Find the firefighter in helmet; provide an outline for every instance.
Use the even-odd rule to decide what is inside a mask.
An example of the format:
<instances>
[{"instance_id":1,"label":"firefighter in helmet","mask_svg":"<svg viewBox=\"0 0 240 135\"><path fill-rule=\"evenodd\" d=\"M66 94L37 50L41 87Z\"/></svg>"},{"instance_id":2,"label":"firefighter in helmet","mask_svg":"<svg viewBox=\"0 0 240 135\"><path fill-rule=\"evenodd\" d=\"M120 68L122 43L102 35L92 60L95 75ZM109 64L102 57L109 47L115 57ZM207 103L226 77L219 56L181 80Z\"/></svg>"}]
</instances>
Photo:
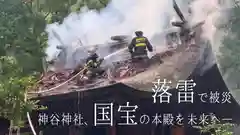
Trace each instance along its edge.
<instances>
[{"instance_id":1,"label":"firefighter in helmet","mask_svg":"<svg viewBox=\"0 0 240 135\"><path fill-rule=\"evenodd\" d=\"M100 66L103 60L104 60L103 58L99 59L99 57L97 53L96 52L96 48L92 48L88 50L88 57L87 57L85 65L85 69L86 69L84 73L88 79L89 79L97 75L100 75L105 71L101 69Z\"/></svg>"},{"instance_id":2,"label":"firefighter in helmet","mask_svg":"<svg viewBox=\"0 0 240 135\"><path fill-rule=\"evenodd\" d=\"M153 51L153 47L152 46L147 38L143 36L143 32L141 31L136 31L135 33L136 37L133 38L129 46L128 47L130 54L131 52L132 59L140 59L138 58L142 59L143 57L143 59L148 58L147 51L147 49L150 53L151 52Z\"/></svg>"}]
</instances>

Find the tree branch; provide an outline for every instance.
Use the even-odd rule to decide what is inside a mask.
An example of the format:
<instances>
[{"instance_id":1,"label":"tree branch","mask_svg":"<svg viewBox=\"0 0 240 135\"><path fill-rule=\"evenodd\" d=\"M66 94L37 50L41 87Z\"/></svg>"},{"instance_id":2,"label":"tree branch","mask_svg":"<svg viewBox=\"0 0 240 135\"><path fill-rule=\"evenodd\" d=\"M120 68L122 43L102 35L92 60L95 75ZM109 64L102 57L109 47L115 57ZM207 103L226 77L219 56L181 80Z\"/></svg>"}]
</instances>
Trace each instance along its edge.
<instances>
[{"instance_id":1,"label":"tree branch","mask_svg":"<svg viewBox=\"0 0 240 135\"><path fill-rule=\"evenodd\" d=\"M32 11L32 7L29 6L28 3L24 3L24 4L27 8L30 13L33 14L34 14L33 9Z\"/></svg>"},{"instance_id":2,"label":"tree branch","mask_svg":"<svg viewBox=\"0 0 240 135\"><path fill-rule=\"evenodd\" d=\"M103 4L105 8L106 7L108 3L104 3L102 0L98 0L100 4L101 2L102 6Z\"/></svg>"},{"instance_id":3,"label":"tree branch","mask_svg":"<svg viewBox=\"0 0 240 135\"><path fill-rule=\"evenodd\" d=\"M49 12L44 16L44 20L45 19L49 16L50 12Z\"/></svg>"}]
</instances>

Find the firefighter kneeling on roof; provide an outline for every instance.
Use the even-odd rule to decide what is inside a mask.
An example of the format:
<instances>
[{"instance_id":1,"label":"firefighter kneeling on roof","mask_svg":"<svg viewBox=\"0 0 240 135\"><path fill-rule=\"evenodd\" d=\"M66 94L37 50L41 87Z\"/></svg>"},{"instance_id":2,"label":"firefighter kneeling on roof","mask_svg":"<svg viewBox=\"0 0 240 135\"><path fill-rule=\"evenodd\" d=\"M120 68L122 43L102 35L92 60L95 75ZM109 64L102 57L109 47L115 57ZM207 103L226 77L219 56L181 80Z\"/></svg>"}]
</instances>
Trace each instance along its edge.
<instances>
[{"instance_id":1,"label":"firefighter kneeling on roof","mask_svg":"<svg viewBox=\"0 0 240 135\"><path fill-rule=\"evenodd\" d=\"M100 68L100 66L102 62L105 59L101 58L103 59L98 59L99 57L97 53L96 52L96 48L90 48L92 49L88 50L88 55L89 55L86 60L85 67L86 70L85 70L83 74L86 76L83 78L88 80L93 78L94 77L99 76L97 75L102 75L104 72L104 70Z\"/></svg>"},{"instance_id":2,"label":"firefighter kneeling on roof","mask_svg":"<svg viewBox=\"0 0 240 135\"><path fill-rule=\"evenodd\" d=\"M143 36L143 32L141 31L136 31L135 33L136 37L133 38L131 43L128 48L130 53L131 53L131 56L133 61L144 60L148 59L148 55L147 48L149 52L152 52L153 51L153 47L152 46L147 38Z\"/></svg>"}]
</instances>

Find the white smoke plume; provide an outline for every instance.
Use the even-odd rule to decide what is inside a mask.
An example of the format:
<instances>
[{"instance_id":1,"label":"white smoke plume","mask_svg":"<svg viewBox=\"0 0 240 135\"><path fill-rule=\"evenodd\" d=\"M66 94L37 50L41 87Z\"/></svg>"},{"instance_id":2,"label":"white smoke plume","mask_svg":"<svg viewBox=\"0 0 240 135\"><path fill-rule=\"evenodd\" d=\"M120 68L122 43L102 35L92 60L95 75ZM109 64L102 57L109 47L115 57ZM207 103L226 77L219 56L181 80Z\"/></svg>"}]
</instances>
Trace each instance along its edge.
<instances>
[{"instance_id":1,"label":"white smoke plume","mask_svg":"<svg viewBox=\"0 0 240 135\"><path fill-rule=\"evenodd\" d=\"M139 30L143 31L145 36L146 36L150 39L156 35L164 31L169 25L169 21L172 17L177 16L173 9L171 0L112 0L107 7L103 9L99 12L85 8L79 13L72 13L68 16L67 16L62 24L55 23L48 25L46 30L49 35L49 40L48 42L49 46L46 52L51 60L57 51L56 46L61 45L65 46L68 58L70 59L73 57L72 54L76 49L76 45L72 43L80 39L83 46L86 46L98 44L103 44L109 41L110 37L114 35L133 35L135 30ZM194 16L193 19L194 21L198 20L207 19L206 24L206 28L204 32L205 37L209 38L212 42L216 30L212 24L217 20L211 15L209 15L209 12L219 13L221 12L217 11L219 7L218 0L195 0L192 4L193 12ZM176 0L177 4L179 5L181 10L186 13L188 6L189 0ZM62 43L58 41L60 40L53 36L53 30L61 37ZM162 44L153 44L155 46Z\"/></svg>"},{"instance_id":2,"label":"white smoke plume","mask_svg":"<svg viewBox=\"0 0 240 135\"><path fill-rule=\"evenodd\" d=\"M158 0L153 0L150 2L146 0L112 0L107 7L103 9L99 12L92 10L87 10L87 8L78 13L72 13L68 16L67 16L62 24L55 23L47 26L47 31L49 34L49 42L48 40L49 47L46 51L51 60L57 50L56 47L58 45L64 45L67 49L67 57L70 58L75 49L72 43L77 40L80 39L84 47L85 46L100 44L103 44L109 41L110 37L116 35L133 35L135 30L142 30L144 33L144 35L150 38L154 36L154 34L161 32L164 28L169 18L170 14L173 14L173 10L171 1L167 0L160 1ZM53 30L58 34L61 39L63 43L59 42L59 39L53 36Z\"/></svg>"},{"instance_id":3,"label":"white smoke plume","mask_svg":"<svg viewBox=\"0 0 240 135\"><path fill-rule=\"evenodd\" d=\"M223 24L227 22L229 18L228 17L227 10L233 6L232 0L223 0L225 1L219 0L197 0L191 4L191 6L193 10L193 22L197 22L203 20L205 20L205 24L203 26L203 37L208 39L211 41L211 45L213 46L214 51L218 51L220 44L221 46L222 39L224 35L223 34L224 31L221 29L217 28L219 24Z\"/></svg>"},{"instance_id":4,"label":"white smoke plume","mask_svg":"<svg viewBox=\"0 0 240 135\"><path fill-rule=\"evenodd\" d=\"M229 13L229 9L233 6L233 1L231 0L223 0L225 1L219 0L213 0L209 1L205 0L197 0L191 4L191 8L193 9L193 15L192 22L197 22L203 20L205 20L205 24L203 26L203 32L202 37L210 41L211 46L206 46L206 48L203 53L202 57L204 61L204 64L202 68L203 72L204 72L208 69L215 64L217 59L216 56L219 55L219 50L222 45L223 45L222 42L226 35L226 34L230 34L225 32L227 31L218 27L228 22L229 16L228 18Z\"/></svg>"}]
</instances>

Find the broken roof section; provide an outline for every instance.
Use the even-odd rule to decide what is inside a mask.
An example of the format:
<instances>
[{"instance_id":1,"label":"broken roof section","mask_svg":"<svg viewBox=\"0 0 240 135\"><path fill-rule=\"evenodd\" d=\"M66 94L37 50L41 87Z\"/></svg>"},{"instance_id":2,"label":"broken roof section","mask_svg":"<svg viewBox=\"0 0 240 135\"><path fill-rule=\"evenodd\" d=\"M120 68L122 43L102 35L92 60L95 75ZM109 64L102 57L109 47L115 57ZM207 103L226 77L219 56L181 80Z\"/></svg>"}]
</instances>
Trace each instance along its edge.
<instances>
[{"instance_id":1,"label":"broken roof section","mask_svg":"<svg viewBox=\"0 0 240 135\"><path fill-rule=\"evenodd\" d=\"M159 79L167 79L172 81L172 88L176 85L178 79L185 79L189 76L196 66L198 62L199 53L202 47L193 47L192 51L185 50L183 46L179 46L178 48L174 49L162 48L156 55L152 57L154 61L148 68L143 71L139 71L143 68L130 67L131 63L128 59L128 61L112 62L115 68L111 69L116 73L116 71L118 75L114 77L116 83L122 83L139 90L151 92L151 87L153 86L153 82ZM55 71L57 72L50 71L44 74L41 78L37 86L36 87L35 92L29 93L34 96L44 96L60 94L67 93L77 90L82 91L96 88L105 87L109 85L114 85L109 83L108 79L104 78L97 79L95 82L86 86L76 84L78 83L76 78L80 75L79 71L67 70ZM138 73L134 72L138 70L139 72ZM162 64L160 58L163 62ZM81 69L81 67L78 68Z\"/></svg>"}]
</instances>

